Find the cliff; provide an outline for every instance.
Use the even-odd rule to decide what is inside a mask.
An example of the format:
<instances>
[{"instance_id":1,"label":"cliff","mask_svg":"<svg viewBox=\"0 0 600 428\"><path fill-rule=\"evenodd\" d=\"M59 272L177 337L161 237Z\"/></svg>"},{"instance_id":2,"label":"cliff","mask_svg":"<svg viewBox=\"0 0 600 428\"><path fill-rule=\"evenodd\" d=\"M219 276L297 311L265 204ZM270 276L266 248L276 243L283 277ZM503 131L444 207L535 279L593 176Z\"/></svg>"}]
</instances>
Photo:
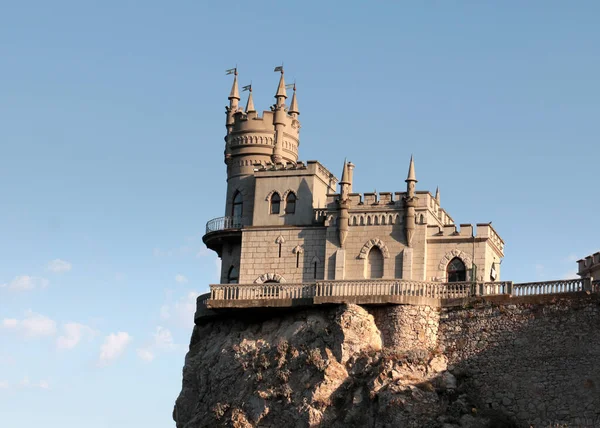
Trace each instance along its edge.
<instances>
[{"instance_id":1,"label":"cliff","mask_svg":"<svg viewBox=\"0 0 600 428\"><path fill-rule=\"evenodd\" d=\"M270 310L241 312L195 326L183 371L183 386L173 413L178 428L222 427L349 427L538 427L562 424L570 426L600 426L600 372L596 368L600 355L600 318L598 298L583 294L569 297L537 296L533 298L475 301L461 307L439 309L404 305L372 307L342 305L280 311Z\"/></svg>"}]
</instances>

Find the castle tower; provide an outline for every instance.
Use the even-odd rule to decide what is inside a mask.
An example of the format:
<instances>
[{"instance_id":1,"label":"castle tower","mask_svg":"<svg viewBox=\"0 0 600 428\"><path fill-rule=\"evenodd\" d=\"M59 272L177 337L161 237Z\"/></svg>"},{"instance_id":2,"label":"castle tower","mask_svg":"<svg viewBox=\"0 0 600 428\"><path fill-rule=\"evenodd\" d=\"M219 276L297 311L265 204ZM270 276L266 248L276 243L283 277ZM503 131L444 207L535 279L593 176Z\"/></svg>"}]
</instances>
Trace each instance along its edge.
<instances>
[{"instance_id":1,"label":"castle tower","mask_svg":"<svg viewBox=\"0 0 600 428\"><path fill-rule=\"evenodd\" d=\"M416 191L416 185L417 181L415 172L413 156L411 156L408 175L406 180L407 186L406 196L404 197L405 211L405 233L408 247L411 247L415 229L415 210L417 199L415 195Z\"/></svg>"},{"instance_id":2,"label":"castle tower","mask_svg":"<svg viewBox=\"0 0 600 428\"><path fill-rule=\"evenodd\" d=\"M226 122L227 134L225 138L225 162L227 166L227 194L225 216L235 217L240 226L251 225L254 201L254 171L257 166L273 163L289 163L296 164L298 157L299 135L300 124L298 120L299 112L294 90L291 111L287 110L285 103L287 96L282 66L277 68L281 73L275 97L277 101L270 111L263 111L261 118L255 108L250 85L243 89L250 89L245 111L240 106L237 69L235 69L233 85L229 97L229 105L226 109Z\"/></svg>"}]
</instances>

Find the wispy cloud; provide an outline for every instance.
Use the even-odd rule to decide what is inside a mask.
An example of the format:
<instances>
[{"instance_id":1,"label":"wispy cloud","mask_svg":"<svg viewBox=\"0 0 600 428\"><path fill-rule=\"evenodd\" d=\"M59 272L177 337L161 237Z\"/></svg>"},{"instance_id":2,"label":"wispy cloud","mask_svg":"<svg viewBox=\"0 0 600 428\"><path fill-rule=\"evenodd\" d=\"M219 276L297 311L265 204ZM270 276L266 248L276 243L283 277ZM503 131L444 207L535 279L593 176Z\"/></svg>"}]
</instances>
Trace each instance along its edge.
<instances>
[{"instance_id":1,"label":"wispy cloud","mask_svg":"<svg viewBox=\"0 0 600 428\"><path fill-rule=\"evenodd\" d=\"M181 274L177 274L175 277L175 281L182 284L185 283L189 282L188 281L187 277Z\"/></svg>"},{"instance_id":2,"label":"wispy cloud","mask_svg":"<svg viewBox=\"0 0 600 428\"><path fill-rule=\"evenodd\" d=\"M72 268L72 264L64 260L60 259L55 259L51 261L47 264L47 269L55 273L62 273L70 271Z\"/></svg>"},{"instance_id":3,"label":"wispy cloud","mask_svg":"<svg viewBox=\"0 0 600 428\"><path fill-rule=\"evenodd\" d=\"M175 344L170 330L161 326L158 326L153 334L151 342L145 347L137 349L137 353L140 358L145 361L150 362L154 359L157 352L160 351L169 351L177 349L178 345Z\"/></svg>"},{"instance_id":4,"label":"wispy cloud","mask_svg":"<svg viewBox=\"0 0 600 428\"><path fill-rule=\"evenodd\" d=\"M0 380L0 390L5 389L9 389L10 385L7 381L2 380L1 382Z\"/></svg>"},{"instance_id":5,"label":"wispy cloud","mask_svg":"<svg viewBox=\"0 0 600 428\"><path fill-rule=\"evenodd\" d=\"M38 382L31 382L29 378L26 375L19 383L19 387L24 388L36 388L43 389L47 390L50 389L50 385L48 381L46 380L41 380Z\"/></svg>"},{"instance_id":6,"label":"wispy cloud","mask_svg":"<svg viewBox=\"0 0 600 428\"><path fill-rule=\"evenodd\" d=\"M56 345L58 349L72 349L78 345L83 338L89 338L94 337L95 333L93 329L86 325L74 322L70 322L62 325L63 334L57 338Z\"/></svg>"},{"instance_id":7,"label":"wispy cloud","mask_svg":"<svg viewBox=\"0 0 600 428\"><path fill-rule=\"evenodd\" d=\"M153 353L149 349L145 348L141 348L136 351L139 358L147 362L149 362L153 361L155 357Z\"/></svg>"},{"instance_id":8,"label":"wispy cloud","mask_svg":"<svg viewBox=\"0 0 600 428\"><path fill-rule=\"evenodd\" d=\"M27 310L24 318L20 320L12 318L5 318L2 322L2 326L4 329L13 330L27 337L37 337L52 336L56 334L57 329L55 321L43 315L35 313L30 310Z\"/></svg>"},{"instance_id":9,"label":"wispy cloud","mask_svg":"<svg viewBox=\"0 0 600 428\"><path fill-rule=\"evenodd\" d=\"M126 332L118 332L116 333L112 333L106 336L105 340L101 347L99 359L99 366L105 366L113 362L122 355L129 344L132 340L132 337Z\"/></svg>"},{"instance_id":10,"label":"wispy cloud","mask_svg":"<svg viewBox=\"0 0 600 428\"><path fill-rule=\"evenodd\" d=\"M35 288L44 288L48 286L49 282L46 278L32 276L26 275L22 275L20 276L16 276L12 281L8 283L0 284L0 288L7 288L11 290L20 291L26 291L31 290Z\"/></svg>"}]
</instances>

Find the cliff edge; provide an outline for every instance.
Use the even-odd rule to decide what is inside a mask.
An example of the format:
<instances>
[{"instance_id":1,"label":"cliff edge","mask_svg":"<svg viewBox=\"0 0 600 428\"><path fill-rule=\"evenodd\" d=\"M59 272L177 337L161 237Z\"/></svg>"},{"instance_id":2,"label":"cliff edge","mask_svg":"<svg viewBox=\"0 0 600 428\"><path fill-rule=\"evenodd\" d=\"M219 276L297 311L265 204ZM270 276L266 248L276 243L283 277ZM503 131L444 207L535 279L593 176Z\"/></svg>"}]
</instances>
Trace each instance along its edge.
<instances>
[{"instance_id":1,"label":"cliff edge","mask_svg":"<svg viewBox=\"0 0 600 428\"><path fill-rule=\"evenodd\" d=\"M183 386L172 414L178 428L214 427L442 427L541 427L567 423L571 426L599 426L600 418L600 374L595 368L600 356L600 345L598 300L588 295L570 299L556 298L533 302L478 302L458 308L439 308L407 306L362 307L355 305L342 305L280 311L244 312L231 317L212 320L195 326L183 371Z\"/></svg>"}]
</instances>

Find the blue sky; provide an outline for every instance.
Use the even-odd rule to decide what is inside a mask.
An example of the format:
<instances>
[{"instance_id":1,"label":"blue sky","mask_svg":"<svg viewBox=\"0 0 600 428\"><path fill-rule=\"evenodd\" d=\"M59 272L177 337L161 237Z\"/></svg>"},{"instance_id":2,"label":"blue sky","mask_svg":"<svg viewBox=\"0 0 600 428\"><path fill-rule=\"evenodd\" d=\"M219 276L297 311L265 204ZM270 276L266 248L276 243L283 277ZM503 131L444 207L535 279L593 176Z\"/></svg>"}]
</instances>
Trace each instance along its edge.
<instances>
[{"instance_id":1,"label":"blue sky","mask_svg":"<svg viewBox=\"0 0 600 428\"><path fill-rule=\"evenodd\" d=\"M339 175L344 157L356 163L355 191L402 191L411 153L415 156L419 191L441 189L442 204L458 223L491 222L507 243L501 278L514 281L547 280L574 276L576 259L599 250L598 138L600 54L599 3L594 1L563 1L295 2L24 1L0 3L0 418L1 427L172 427L171 411L181 385L181 371L191 331L194 297L217 280L218 259L201 244L205 222L224 213L225 168L222 159L226 102L232 80L223 71L238 64L241 84L253 83L256 109L269 109L279 76L271 71L283 61L288 79L296 78L302 125L300 159L317 159Z\"/></svg>"}]
</instances>

